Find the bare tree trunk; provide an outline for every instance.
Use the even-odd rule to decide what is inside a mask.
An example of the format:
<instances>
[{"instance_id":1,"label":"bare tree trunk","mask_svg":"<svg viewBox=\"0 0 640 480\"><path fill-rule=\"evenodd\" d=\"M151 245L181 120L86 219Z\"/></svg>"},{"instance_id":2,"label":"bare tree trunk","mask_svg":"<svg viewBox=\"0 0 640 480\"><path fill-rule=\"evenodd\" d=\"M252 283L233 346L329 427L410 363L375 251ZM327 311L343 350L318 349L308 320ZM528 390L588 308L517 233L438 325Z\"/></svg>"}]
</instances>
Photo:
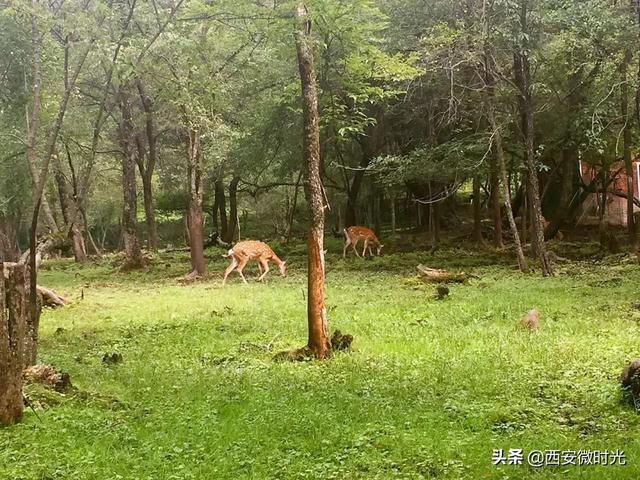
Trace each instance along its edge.
<instances>
[{"instance_id":1,"label":"bare tree trunk","mask_svg":"<svg viewBox=\"0 0 640 480\"><path fill-rule=\"evenodd\" d=\"M608 248L608 223L606 215L607 199L607 189L609 173L609 166L606 167L602 181L603 185L602 191L598 197L599 203L599 237L601 249L603 250Z\"/></svg>"},{"instance_id":2,"label":"bare tree trunk","mask_svg":"<svg viewBox=\"0 0 640 480\"><path fill-rule=\"evenodd\" d=\"M621 113L624 121L623 138L623 153L625 169L626 189L629 194L627 197L627 230L630 249L633 253L636 249L636 232L634 216L634 211L633 194L634 190L633 179L633 166L631 149L632 141L632 131L631 118L629 114L629 96L628 69L633 59L633 55L630 48L626 48L624 52L624 58L620 67L621 81Z\"/></svg>"},{"instance_id":3,"label":"bare tree trunk","mask_svg":"<svg viewBox=\"0 0 640 480\"><path fill-rule=\"evenodd\" d=\"M226 202L224 190L223 175L222 172L215 182L215 202L217 205L219 210L220 224L220 238L227 238L227 233L228 225L226 211Z\"/></svg>"},{"instance_id":4,"label":"bare tree trunk","mask_svg":"<svg viewBox=\"0 0 640 480\"><path fill-rule=\"evenodd\" d=\"M78 263L84 263L88 260L83 236L81 231L76 224L69 225L73 218L79 218L73 214L73 210L76 206L74 200L68 192L67 181L64 174L57 154L54 159L55 177L64 222L69 232L69 238L71 242L75 260Z\"/></svg>"},{"instance_id":5,"label":"bare tree trunk","mask_svg":"<svg viewBox=\"0 0 640 480\"><path fill-rule=\"evenodd\" d=\"M26 330L26 317L27 313L25 287L26 281L25 265L17 265L9 270L6 283L3 263L0 261L0 426L11 425L20 421L23 411L22 378L23 360ZM7 298L9 303L5 303Z\"/></svg>"},{"instance_id":6,"label":"bare tree trunk","mask_svg":"<svg viewBox=\"0 0 640 480\"><path fill-rule=\"evenodd\" d=\"M42 167L37 184L35 185L34 200L34 206L31 221L31 227L29 233L30 246L29 265L29 308L28 323L29 332L33 341L33 348L32 357L34 362L37 353L40 307L37 292L37 265L36 261L37 237L37 227L40 210L44 196L45 185L49 171L50 164L54 154L59 133L63 123L71 93L75 88L76 82L94 42L90 42L79 55L76 66L70 77L66 61L64 70L65 86L63 95L59 105L56 117L47 135L47 141L42 162ZM65 43L65 56L68 55L68 43Z\"/></svg>"},{"instance_id":7,"label":"bare tree trunk","mask_svg":"<svg viewBox=\"0 0 640 480\"><path fill-rule=\"evenodd\" d=\"M500 183L499 179L500 175L498 163L495 155L491 157L489 181L490 195L489 201L492 213L492 217L494 230L493 235L493 241L494 247L499 249L503 248L502 218L500 198Z\"/></svg>"},{"instance_id":8,"label":"bare tree trunk","mask_svg":"<svg viewBox=\"0 0 640 480\"><path fill-rule=\"evenodd\" d=\"M502 141L501 130L496 120L494 106L494 91L495 77L490 63L487 63L487 76L488 80L485 94L487 117L492 132L493 144L493 152L496 157L501 177L502 189L502 195L504 199L504 205L510 228L514 241L519 268L523 273L529 273L529 268L523 250L513 212L511 204L511 195L509 189L509 183Z\"/></svg>"},{"instance_id":9,"label":"bare tree trunk","mask_svg":"<svg viewBox=\"0 0 640 480\"><path fill-rule=\"evenodd\" d=\"M119 101L122 118L119 135L122 157L123 214L122 222L124 245L126 257L125 268L139 268L143 265L142 255L137 232L137 197L135 171L137 150L134 144L133 135L133 124L130 106L130 96L126 86L122 86L119 93Z\"/></svg>"},{"instance_id":10,"label":"bare tree trunk","mask_svg":"<svg viewBox=\"0 0 640 480\"><path fill-rule=\"evenodd\" d=\"M203 201L202 160L200 133L192 128L189 128L187 138L188 169L189 187L189 200L188 223L189 243L191 256L192 272L187 276L192 277L202 276L206 271L206 262L204 256Z\"/></svg>"},{"instance_id":11,"label":"bare tree trunk","mask_svg":"<svg viewBox=\"0 0 640 480\"><path fill-rule=\"evenodd\" d=\"M327 358L330 354L330 346L324 288L325 275L324 246L324 201L320 171L320 135L315 72L312 47L311 22L307 17L307 10L303 4L299 4L295 12L297 20L296 45L302 92L304 131L305 190L310 211L311 222L308 238L308 343L307 348L319 359Z\"/></svg>"},{"instance_id":12,"label":"bare tree trunk","mask_svg":"<svg viewBox=\"0 0 640 480\"><path fill-rule=\"evenodd\" d=\"M153 105L151 100L146 94L142 81L137 79L136 84L145 114L145 129L148 151L146 156L147 160L146 165L144 161L144 155L139 155L138 159L138 163L143 185L143 194L148 237L148 246L149 250L156 251L158 247L158 234L153 197L152 182L157 157L155 125L153 113Z\"/></svg>"},{"instance_id":13,"label":"bare tree trunk","mask_svg":"<svg viewBox=\"0 0 640 480\"><path fill-rule=\"evenodd\" d=\"M392 235L395 236L396 234L396 199L395 192L392 192L390 195L391 218L391 225Z\"/></svg>"},{"instance_id":14,"label":"bare tree trunk","mask_svg":"<svg viewBox=\"0 0 640 480\"><path fill-rule=\"evenodd\" d=\"M229 185L229 206L230 206L228 227L226 233L226 237L224 237L224 241L228 243L233 242L234 237L236 232L238 220L237 201L237 191L240 177L234 176L231 181Z\"/></svg>"},{"instance_id":15,"label":"bare tree trunk","mask_svg":"<svg viewBox=\"0 0 640 480\"><path fill-rule=\"evenodd\" d=\"M527 168L529 192L529 207L531 212L532 224L531 232L533 249L539 258L543 275L547 276L553 274L553 268L548 256L545 242L535 155L534 138L534 123L531 94L531 77L528 53L528 37L529 33L528 20L529 13L528 8L528 0L522 0L520 14L520 25L523 39L523 43L519 49L514 55L514 67L516 83L519 89L518 96L519 108L522 119L522 132L525 149L525 164Z\"/></svg>"},{"instance_id":16,"label":"bare tree trunk","mask_svg":"<svg viewBox=\"0 0 640 480\"><path fill-rule=\"evenodd\" d=\"M481 205L480 196L481 192L480 185L480 177L476 175L473 178L473 216L474 222L472 239L479 244L484 243L484 239L482 234L481 217Z\"/></svg>"},{"instance_id":17,"label":"bare tree trunk","mask_svg":"<svg viewBox=\"0 0 640 480\"><path fill-rule=\"evenodd\" d=\"M39 119L41 107L41 86L42 82L41 61L41 52L42 38L35 14L31 15L31 32L32 54L31 70L33 86L32 87L32 100L33 102L30 115L26 110L27 121L26 125L27 131L27 159L29 170L33 185L36 189L40 181L40 177L38 173L38 167L36 147L39 130ZM40 201L40 205L44 216L44 222L51 232L56 232L58 227L53 214L51 208L45 195L43 195ZM35 9L38 4L38 0L32 0L32 5Z\"/></svg>"}]
</instances>

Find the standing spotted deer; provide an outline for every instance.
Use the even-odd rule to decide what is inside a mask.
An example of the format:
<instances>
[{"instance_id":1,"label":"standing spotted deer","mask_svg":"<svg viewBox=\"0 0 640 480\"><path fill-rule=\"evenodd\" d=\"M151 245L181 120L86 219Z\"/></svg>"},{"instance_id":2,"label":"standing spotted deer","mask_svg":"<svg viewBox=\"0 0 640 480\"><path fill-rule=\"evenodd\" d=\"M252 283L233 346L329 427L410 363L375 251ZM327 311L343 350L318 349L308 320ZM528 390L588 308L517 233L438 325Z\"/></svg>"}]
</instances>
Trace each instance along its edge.
<instances>
[{"instance_id":1,"label":"standing spotted deer","mask_svg":"<svg viewBox=\"0 0 640 480\"><path fill-rule=\"evenodd\" d=\"M229 274L235 269L246 284L247 282L242 272L248 261L253 260L257 260L261 274L258 281L262 281L269 271L269 261L275 262L278 266L283 277L286 276L286 270L285 261L281 260L266 243L259 241L248 240L242 241L233 246L224 257L231 258L231 263L226 269L224 273L223 284L224 285Z\"/></svg>"},{"instance_id":2,"label":"standing spotted deer","mask_svg":"<svg viewBox=\"0 0 640 480\"><path fill-rule=\"evenodd\" d=\"M364 258L368 248L370 256L373 256L370 243L377 247L377 255L379 255L384 245L382 245L372 230L368 228L359 226L352 226L344 229L345 239L345 245L343 251L343 258L346 258L346 252L348 247L351 246L356 254L356 255L360 256L356 248L357 244L360 240L364 240L364 246L362 256Z\"/></svg>"}]
</instances>

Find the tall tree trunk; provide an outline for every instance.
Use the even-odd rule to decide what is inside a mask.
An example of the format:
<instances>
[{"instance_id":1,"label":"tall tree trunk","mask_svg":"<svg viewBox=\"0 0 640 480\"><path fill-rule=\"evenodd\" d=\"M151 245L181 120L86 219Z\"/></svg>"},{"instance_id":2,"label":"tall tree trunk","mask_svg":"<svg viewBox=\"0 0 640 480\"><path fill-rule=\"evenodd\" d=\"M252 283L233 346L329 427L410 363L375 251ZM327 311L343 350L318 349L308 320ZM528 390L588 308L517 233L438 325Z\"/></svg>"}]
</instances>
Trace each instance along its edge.
<instances>
[{"instance_id":1,"label":"tall tree trunk","mask_svg":"<svg viewBox=\"0 0 640 480\"><path fill-rule=\"evenodd\" d=\"M481 192L480 183L480 177L476 175L473 178L473 217L474 221L473 230L473 241L479 244L484 244L484 239L482 234L481 215L481 203L480 198Z\"/></svg>"},{"instance_id":2,"label":"tall tree trunk","mask_svg":"<svg viewBox=\"0 0 640 480\"><path fill-rule=\"evenodd\" d=\"M634 217L634 206L633 199L634 195L633 174L633 166L631 149L632 141L632 121L629 112L629 95L628 72L629 66L634 58L630 48L626 48L624 52L624 58L620 67L621 83L621 113L624 122L623 137L623 154L625 169L626 189L628 193L627 198L627 225L628 239L631 251L635 253L636 247L636 231Z\"/></svg>"},{"instance_id":3,"label":"tall tree trunk","mask_svg":"<svg viewBox=\"0 0 640 480\"><path fill-rule=\"evenodd\" d=\"M382 222L381 217L381 206L382 194L376 189L373 194L373 221L374 231L376 235L380 236L382 227L381 226Z\"/></svg>"},{"instance_id":4,"label":"tall tree trunk","mask_svg":"<svg viewBox=\"0 0 640 480\"><path fill-rule=\"evenodd\" d=\"M495 89L496 77L491 59L493 55L486 55L485 70L486 81L485 98L487 119L492 132L492 139L493 153L496 158L496 162L500 173L502 186L502 194L504 201L504 205L509 225L514 241L519 268L523 273L529 273L529 268L524 253L520 239L511 204L511 196L509 188L509 181L502 142L501 129L497 122L495 114ZM489 47L485 46L489 52Z\"/></svg>"},{"instance_id":5,"label":"tall tree trunk","mask_svg":"<svg viewBox=\"0 0 640 480\"><path fill-rule=\"evenodd\" d=\"M296 209L300 183L303 173L302 169L298 176L295 187L294 194L288 221L287 234L287 242L288 244L291 240L293 223Z\"/></svg>"},{"instance_id":6,"label":"tall tree trunk","mask_svg":"<svg viewBox=\"0 0 640 480\"><path fill-rule=\"evenodd\" d=\"M21 420L23 410L22 377L24 351L26 330L26 317L27 313L25 287L27 281L24 265L19 264L8 269L0 260L0 426L11 425Z\"/></svg>"},{"instance_id":7,"label":"tall tree trunk","mask_svg":"<svg viewBox=\"0 0 640 480\"><path fill-rule=\"evenodd\" d=\"M191 255L192 272L187 276L194 277L203 275L206 271L206 262L204 256L203 205L202 158L200 133L192 128L189 128L187 138L188 169L189 187L189 202L188 221L189 243Z\"/></svg>"},{"instance_id":8,"label":"tall tree trunk","mask_svg":"<svg viewBox=\"0 0 640 480\"><path fill-rule=\"evenodd\" d=\"M158 247L158 235L153 196L152 183L153 176L157 159L157 155L155 126L152 101L146 94L142 81L138 77L136 84L145 115L145 126L146 142L148 149L146 157L146 165L144 161L145 155L140 155L138 159L140 172L143 185L143 194L148 237L148 246L149 250L156 251Z\"/></svg>"},{"instance_id":9,"label":"tall tree trunk","mask_svg":"<svg viewBox=\"0 0 640 480\"><path fill-rule=\"evenodd\" d=\"M226 237L224 237L224 241L228 243L232 243L236 232L238 222L237 199L237 191L240 177L234 176L231 181L229 185L229 204L230 208L229 213L229 222L226 234Z\"/></svg>"},{"instance_id":10,"label":"tall tree trunk","mask_svg":"<svg viewBox=\"0 0 640 480\"><path fill-rule=\"evenodd\" d=\"M500 197L500 175L498 163L495 155L491 157L489 180L490 196L489 201L492 213L493 227L493 243L495 248L499 249L503 248L502 217Z\"/></svg>"},{"instance_id":11,"label":"tall tree trunk","mask_svg":"<svg viewBox=\"0 0 640 480\"><path fill-rule=\"evenodd\" d=\"M42 82L41 61L42 36L39 30L36 14L32 14L31 19L31 32L32 54L31 70L32 78L32 103L30 115L27 107L26 113L27 121L26 125L27 135L27 161L33 186L36 188L40 182L40 176L38 173L38 165L36 147L39 130L39 119L41 107L41 86ZM57 232L58 227L51 208L45 195L44 194L40 200L40 205L44 218L44 223L51 232ZM38 0L32 0L32 6L34 9L38 8Z\"/></svg>"},{"instance_id":12,"label":"tall tree trunk","mask_svg":"<svg viewBox=\"0 0 640 480\"><path fill-rule=\"evenodd\" d=\"M308 348L317 358L324 359L330 355L330 344L325 303L325 290L324 232L324 201L320 171L320 134L315 72L312 47L311 22L307 17L307 10L303 4L299 4L295 11L297 20L296 45L302 92L304 135L305 190L311 221L308 237L308 303L307 307L308 323Z\"/></svg>"},{"instance_id":13,"label":"tall tree trunk","mask_svg":"<svg viewBox=\"0 0 640 480\"><path fill-rule=\"evenodd\" d=\"M347 193L347 200L345 220L345 226L348 227L358 224L357 203L362 184L364 177L364 168L369 165L370 160L363 155L359 169L355 171L352 181Z\"/></svg>"},{"instance_id":14,"label":"tall tree trunk","mask_svg":"<svg viewBox=\"0 0 640 480\"><path fill-rule=\"evenodd\" d=\"M227 238L227 233L228 225L226 211L226 202L224 190L223 175L222 173L216 180L215 185L215 204L217 204L219 212L220 224L220 234L221 238Z\"/></svg>"},{"instance_id":15,"label":"tall tree trunk","mask_svg":"<svg viewBox=\"0 0 640 480\"><path fill-rule=\"evenodd\" d=\"M126 86L122 86L119 93L119 104L122 116L120 127L119 137L122 154L122 176L123 198L123 215L122 222L124 246L126 257L125 268L140 268L143 263L142 254L137 232L137 195L135 174L137 149L134 144L133 131L133 122L131 114L131 98Z\"/></svg>"},{"instance_id":16,"label":"tall tree trunk","mask_svg":"<svg viewBox=\"0 0 640 480\"><path fill-rule=\"evenodd\" d=\"M92 40L78 56L77 64L70 76L68 69L68 62L65 62L64 74L65 82L65 89L53 124L48 132L46 145L44 151L41 170L38 181L35 186L34 199L34 204L29 235L30 246L29 263L29 314L27 318L29 331L32 341L32 352L31 357L34 361L37 354L39 322L40 316L40 305L37 294L37 228L39 215L43 200L45 187L51 161L54 154L59 133L63 123L71 93L75 88L76 83L93 43ZM68 56L68 41L65 45L65 56Z\"/></svg>"},{"instance_id":17,"label":"tall tree trunk","mask_svg":"<svg viewBox=\"0 0 640 480\"><path fill-rule=\"evenodd\" d=\"M528 175L529 195L529 207L531 212L532 224L531 232L533 249L539 258L543 275L547 276L553 274L553 268L548 256L545 242L538 179L536 165L534 141L534 123L531 93L531 76L528 50L529 46L528 38L529 32L528 19L529 15L528 6L528 0L522 0L520 12L520 24L523 40L519 50L514 53L514 67L516 83L519 89L518 96L519 109L522 119L522 133L525 150L525 163Z\"/></svg>"},{"instance_id":18,"label":"tall tree trunk","mask_svg":"<svg viewBox=\"0 0 640 480\"><path fill-rule=\"evenodd\" d=\"M607 189L609 173L609 166L607 166L604 172L604 175L602 179L602 190L600 194L597 198L599 201L599 238L601 249L604 250L608 248L608 224L606 208L607 210Z\"/></svg>"},{"instance_id":19,"label":"tall tree trunk","mask_svg":"<svg viewBox=\"0 0 640 480\"><path fill-rule=\"evenodd\" d=\"M390 195L391 221L391 225L392 235L395 236L396 234L396 196L394 191Z\"/></svg>"},{"instance_id":20,"label":"tall tree trunk","mask_svg":"<svg viewBox=\"0 0 640 480\"><path fill-rule=\"evenodd\" d=\"M155 210L153 198L152 180L152 176L144 165L144 151L139 149L138 157L136 157L142 182L143 192L143 198L145 213L145 219L147 230L147 245L149 250L153 251L157 250L158 238L157 225L155 217Z\"/></svg>"},{"instance_id":21,"label":"tall tree trunk","mask_svg":"<svg viewBox=\"0 0 640 480\"><path fill-rule=\"evenodd\" d=\"M86 249L83 236L80 228L75 224L70 224L73 218L78 218L73 211L76 207L75 201L68 191L67 184L67 180L64 175L58 156L54 156L55 179L64 222L69 233L68 237L71 243L76 263L85 263L87 259Z\"/></svg>"}]
</instances>

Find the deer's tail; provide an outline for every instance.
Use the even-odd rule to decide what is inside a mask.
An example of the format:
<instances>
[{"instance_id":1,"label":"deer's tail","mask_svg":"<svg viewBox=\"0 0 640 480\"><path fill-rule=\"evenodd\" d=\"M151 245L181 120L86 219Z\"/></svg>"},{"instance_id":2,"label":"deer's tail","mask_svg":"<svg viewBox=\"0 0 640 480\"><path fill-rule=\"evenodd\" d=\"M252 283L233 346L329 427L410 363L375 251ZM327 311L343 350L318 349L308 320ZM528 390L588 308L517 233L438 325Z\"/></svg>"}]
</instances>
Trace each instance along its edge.
<instances>
[{"instance_id":1,"label":"deer's tail","mask_svg":"<svg viewBox=\"0 0 640 480\"><path fill-rule=\"evenodd\" d=\"M233 249L229 249L227 253L222 255L224 258L228 258L232 256L233 254Z\"/></svg>"}]
</instances>

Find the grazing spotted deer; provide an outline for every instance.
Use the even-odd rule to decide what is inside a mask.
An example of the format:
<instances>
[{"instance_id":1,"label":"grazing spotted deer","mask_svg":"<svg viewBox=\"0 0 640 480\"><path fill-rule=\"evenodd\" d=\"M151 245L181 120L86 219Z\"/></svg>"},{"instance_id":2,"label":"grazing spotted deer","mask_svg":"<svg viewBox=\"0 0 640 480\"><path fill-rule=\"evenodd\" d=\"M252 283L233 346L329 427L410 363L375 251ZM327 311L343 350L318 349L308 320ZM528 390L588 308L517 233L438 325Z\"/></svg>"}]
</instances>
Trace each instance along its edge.
<instances>
[{"instance_id":1,"label":"grazing spotted deer","mask_svg":"<svg viewBox=\"0 0 640 480\"><path fill-rule=\"evenodd\" d=\"M351 246L356 254L356 255L360 256L356 248L357 244L361 239L364 240L364 246L362 256L364 258L368 248L370 256L373 256L371 249L370 243L377 247L377 255L379 255L384 245L381 244L373 231L369 228L358 226L352 226L344 229L345 241L345 245L343 251L343 258L346 258L346 252L348 247Z\"/></svg>"},{"instance_id":2,"label":"grazing spotted deer","mask_svg":"<svg viewBox=\"0 0 640 480\"><path fill-rule=\"evenodd\" d=\"M231 263L226 269L224 273L223 284L224 285L229 274L236 268L243 281L247 282L242 272L248 261L253 260L257 260L258 262L260 273L259 281L262 281L269 271L269 261L275 262L278 266L283 277L286 276L286 270L285 261L281 260L265 242L248 240L242 241L233 246L224 257L231 258Z\"/></svg>"}]
</instances>

